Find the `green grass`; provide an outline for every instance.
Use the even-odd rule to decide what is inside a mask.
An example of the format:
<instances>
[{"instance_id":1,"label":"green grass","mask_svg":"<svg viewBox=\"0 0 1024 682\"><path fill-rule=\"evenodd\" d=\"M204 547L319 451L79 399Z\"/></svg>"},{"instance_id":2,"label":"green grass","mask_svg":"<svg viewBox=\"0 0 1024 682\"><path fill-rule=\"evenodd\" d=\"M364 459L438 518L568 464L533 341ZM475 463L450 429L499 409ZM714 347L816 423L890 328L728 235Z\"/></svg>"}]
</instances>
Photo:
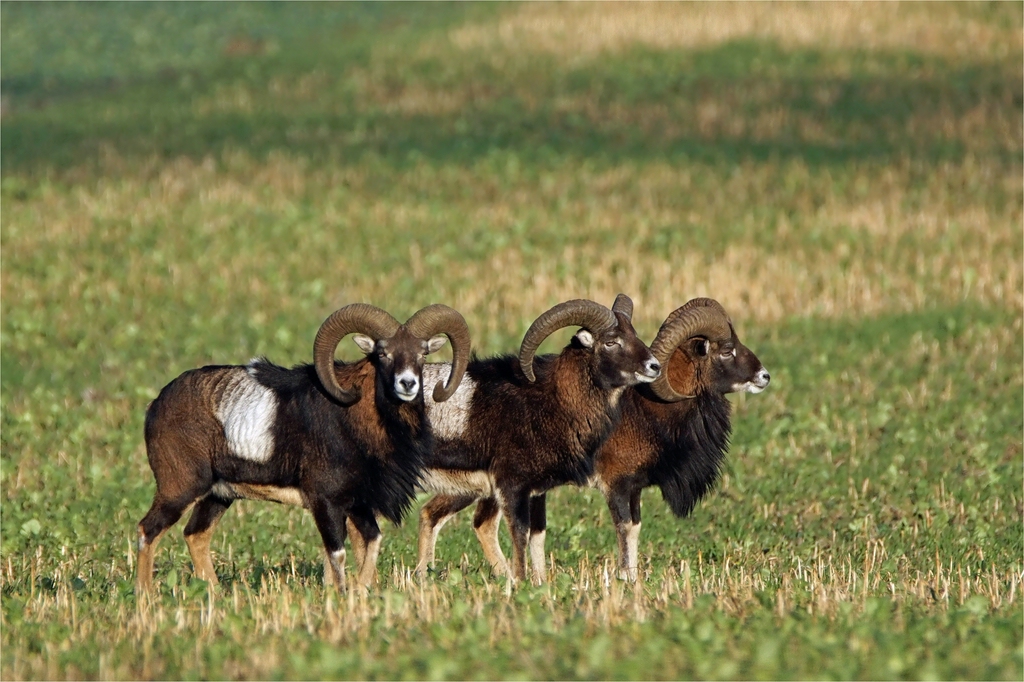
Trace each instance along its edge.
<instances>
[{"instance_id":1,"label":"green grass","mask_svg":"<svg viewBox=\"0 0 1024 682\"><path fill-rule=\"evenodd\" d=\"M868 29L833 36L816 5L775 7L786 19L739 30L736 5L706 5L698 40L656 41L698 15L683 5L132 4L4 3L0 8L3 101L0 365L0 676L7 678L1021 678L1024 674L1024 494L1024 376L1021 10L1012 4L868 5L856 21ZM666 314L695 295L719 298L774 379L765 394L736 397L732 447L719 489L686 520L674 519L654 489L645 492L639 585L614 581L614 532L599 492L569 488L553 491L549 505L550 585L512 589L488 572L465 512L441 532L436 573L421 585L407 575L415 560L415 516L386 530L377 589L337 596L323 587L319 539L308 513L268 504L239 502L220 525L212 544L222 587L212 595L193 577L178 525L158 551L155 599L138 599L133 588L135 528L154 492L141 435L146 404L180 371L207 363L240 363L259 353L283 364L306 362L317 326L336 306L365 299L402 317L435 300L463 311L480 353L512 351L534 316L561 300L583 296L609 304L619 290L634 296L638 332L650 340Z\"/></svg>"}]
</instances>

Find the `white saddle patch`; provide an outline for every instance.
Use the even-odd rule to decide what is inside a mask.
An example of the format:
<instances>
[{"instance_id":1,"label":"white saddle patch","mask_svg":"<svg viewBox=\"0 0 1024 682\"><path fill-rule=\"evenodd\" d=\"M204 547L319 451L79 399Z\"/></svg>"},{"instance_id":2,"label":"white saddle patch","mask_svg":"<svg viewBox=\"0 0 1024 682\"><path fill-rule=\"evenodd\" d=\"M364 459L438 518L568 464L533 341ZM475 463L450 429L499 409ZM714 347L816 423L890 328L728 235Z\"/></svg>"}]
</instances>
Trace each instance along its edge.
<instances>
[{"instance_id":1,"label":"white saddle patch","mask_svg":"<svg viewBox=\"0 0 1024 682\"><path fill-rule=\"evenodd\" d=\"M422 373L426 413L433 429L435 437L444 440L455 440L462 436L468 425L469 415L476 384L468 375L464 375L454 395L442 403L436 403L433 399L434 386L440 381L446 384L451 372L451 363L431 363L423 365Z\"/></svg>"},{"instance_id":2,"label":"white saddle patch","mask_svg":"<svg viewBox=\"0 0 1024 682\"><path fill-rule=\"evenodd\" d=\"M231 382L224 393L216 414L223 426L230 452L239 458L262 463L269 460L274 450L274 440L272 431L277 409L277 400L273 391L259 383L247 372L237 372L232 378Z\"/></svg>"}]
</instances>

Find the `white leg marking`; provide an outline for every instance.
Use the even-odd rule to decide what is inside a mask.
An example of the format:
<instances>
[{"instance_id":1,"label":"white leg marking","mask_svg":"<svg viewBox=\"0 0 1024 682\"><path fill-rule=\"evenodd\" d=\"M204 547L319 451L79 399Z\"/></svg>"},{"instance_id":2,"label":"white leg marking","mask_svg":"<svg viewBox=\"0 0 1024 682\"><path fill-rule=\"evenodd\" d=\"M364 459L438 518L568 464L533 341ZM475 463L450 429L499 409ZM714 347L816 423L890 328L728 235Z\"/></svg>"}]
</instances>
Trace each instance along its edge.
<instances>
[{"instance_id":1,"label":"white leg marking","mask_svg":"<svg viewBox=\"0 0 1024 682\"><path fill-rule=\"evenodd\" d=\"M616 528L621 556L618 578L632 582L636 581L638 577L638 543L641 524L637 523L625 522Z\"/></svg>"},{"instance_id":2,"label":"white leg marking","mask_svg":"<svg viewBox=\"0 0 1024 682\"><path fill-rule=\"evenodd\" d=\"M326 554L324 577L325 587L334 584L340 590L344 590L346 586L345 579L346 549L342 549L332 552Z\"/></svg>"},{"instance_id":3,"label":"white leg marking","mask_svg":"<svg viewBox=\"0 0 1024 682\"><path fill-rule=\"evenodd\" d=\"M629 556L630 560L628 564L628 568L635 571L638 565L638 544L641 527L640 523L630 525L627 535L627 541Z\"/></svg>"},{"instance_id":4,"label":"white leg marking","mask_svg":"<svg viewBox=\"0 0 1024 682\"><path fill-rule=\"evenodd\" d=\"M257 462L267 462L273 454L274 444L272 429L276 417L277 399L273 391L259 383L248 371L238 371L232 378L230 385L226 388L216 414L223 425L225 434L231 453L240 458Z\"/></svg>"},{"instance_id":5,"label":"white leg marking","mask_svg":"<svg viewBox=\"0 0 1024 682\"><path fill-rule=\"evenodd\" d=\"M546 531L532 532L529 540L531 559L535 576L540 582L545 582L547 574L546 570L545 547L545 541Z\"/></svg>"}]
</instances>

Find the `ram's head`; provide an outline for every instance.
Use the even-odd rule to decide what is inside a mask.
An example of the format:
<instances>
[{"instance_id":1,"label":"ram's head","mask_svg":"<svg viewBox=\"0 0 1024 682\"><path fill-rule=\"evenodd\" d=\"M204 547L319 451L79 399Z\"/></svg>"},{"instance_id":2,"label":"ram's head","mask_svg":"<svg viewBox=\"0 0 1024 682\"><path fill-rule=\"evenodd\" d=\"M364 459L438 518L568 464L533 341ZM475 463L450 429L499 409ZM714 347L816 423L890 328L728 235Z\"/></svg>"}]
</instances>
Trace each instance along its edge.
<instances>
[{"instance_id":1,"label":"ram's head","mask_svg":"<svg viewBox=\"0 0 1024 682\"><path fill-rule=\"evenodd\" d=\"M433 387L433 397L436 402L447 400L456 390L468 365L470 353L470 337L468 327L461 314L448 306L435 304L423 308L402 324L384 310L367 304L351 304L340 309L327 318L318 332L314 345L314 364L319 378L326 390L343 405L352 405L360 399L362 393L358 387L342 388L338 382L334 366L334 353L341 340L349 334L356 334L354 341L376 369L378 385L401 401L413 401L420 393L422 370L426 356L440 349L444 344L446 335L453 347L453 368L446 385L439 382Z\"/></svg>"}]
</instances>

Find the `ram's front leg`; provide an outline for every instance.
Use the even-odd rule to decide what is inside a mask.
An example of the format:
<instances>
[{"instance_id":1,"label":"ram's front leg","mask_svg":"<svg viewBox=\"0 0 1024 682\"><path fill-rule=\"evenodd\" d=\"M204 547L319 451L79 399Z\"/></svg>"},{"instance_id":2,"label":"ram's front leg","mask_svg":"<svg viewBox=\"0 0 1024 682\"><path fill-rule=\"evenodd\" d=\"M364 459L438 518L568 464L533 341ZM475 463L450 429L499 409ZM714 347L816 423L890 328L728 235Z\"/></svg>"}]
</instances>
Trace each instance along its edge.
<instances>
[{"instance_id":1,"label":"ram's front leg","mask_svg":"<svg viewBox=\"0 0 1024 682\"><path fill-rule=\"evenodd\" d=\"M357 570L361 569L365 559L366 553L366 542L350 515L346 523L349 540L352 547L354 560Z\"/></svg>"},{"instance_id":2,"label":"ram's front leg","mask_svg":"<svg viewBox=\"0 0 1024 682\"><path fill-rule=\"evenodd\" d=\"M640 491L633 491L623 486L614 488L607 494L607 502L612 516L617 538L619 559L618 566L618 577L623 580L635 582L638 576L638 540L640 528Z\"/></svg>"},{"instance_id":3,"label":"ram's front leg","mask_svg":"<svg viewBox=\"0 0 1024 682\"><path fill-rule=\"evenodd\" d=\"M326 555L324 578L325 586L333 584L342 592L346 589L345 566L346 560L344 544L346 533L346 515L342 509L330 502L328 498L320 496L315 496L310 501L310 509L322 538Z\"/></svg>"},{"instance_id":4,"label":"ram's front leg","mask_svg":"<svg viewBox=\"0 0 1024 682\"><path fill-rule=\"evenodd\" d=\"M529 541L531 561L533 569L535 583L540 584L546 582L547 576L545 550L546 522L546 493L530 498L530 532Z\"/></svg>"},{"instance_id":5,"label":"ram's front leg","mask_svg":"<svg viewBox=\"0 0 1024 682\"><path fill-rule=\"evenodd\" d=\"M356 530L354 536L358 534L363 544L363 555L361 561L358 561L357 583L366 588L372 587L376 580L377 574L377 563L382 542L382 535L374 515L365 511L352 511L350 518ZM354 542L353 547L358 543Z\"/></svg>"},{"instance_id":6,"label":"ram's front leg","mask_svg":"<svg viewBox=\"0 0 1024 682\"><path fill-rule=\"evenodd\" d=\"M639 550L639 539L641 528L641 497L642 489L636 488L630 493L630 505L631 525L627 534L627 553L630 558L630 562L627 567L627 571L634 576L631 580L636 580L639 576L638 570Z\"/></svg>"}]
</instances>

